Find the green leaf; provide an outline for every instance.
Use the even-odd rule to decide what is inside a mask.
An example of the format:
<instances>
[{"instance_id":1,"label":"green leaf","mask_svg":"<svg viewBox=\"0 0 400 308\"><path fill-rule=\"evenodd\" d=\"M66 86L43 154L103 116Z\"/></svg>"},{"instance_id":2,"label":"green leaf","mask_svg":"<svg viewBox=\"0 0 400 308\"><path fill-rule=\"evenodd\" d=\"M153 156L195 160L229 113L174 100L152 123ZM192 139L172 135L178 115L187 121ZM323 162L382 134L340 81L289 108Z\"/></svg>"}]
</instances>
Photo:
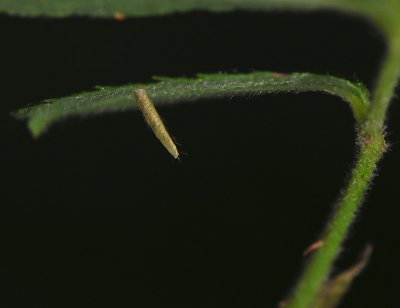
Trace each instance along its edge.
<instances>
[{"instance_id":1,"label":"green leaf","mask_svg":"<svg viewBox=\"0 0 400 308\"><path fill-rule=\"evenodd\" d=\"M73 16L109 17L122 18L133 16L149 16L191 11L198 10L203 10L213 12L224 12L238 10L267 11L279 9L290 10L302 10L331 9L360 14L372 19L387 35L392 36L393 29L399 29L400 20L400 0L216 0L95 0L29 0L25 1L15 0L0 0L0 13L6 13L14 15L27 16L41 16L58 17Z\"/></svg>"},{"instance_id":2,"label":"green leaf","mask_svg":"<svg viewBox=\"0 0 400 308\"><path fill-rule=\"evenodd\" d=\"M36 16L40 15L55 16L82 15L112 17L116 12L120 12L128 16L145 16L187 11L192 10L227 11L238 9L264 9L266 10L288 8L305 9L334 8L357 11L358 10L363 11L369 7L373 8L380 7L379 2L385 2L389 3L394 1L358 0L247 0L243 1L233 0L132 0L40 0L19 1L11 0L0 0L0 11L7 12L13 14Z\"/></svg>"},{"instance_id":3,"label":"green leaf","mask_svg":"<svg viewBox=\"0 0 400 308\"><path fill-rule=\"evenodd\" d=\"M181 78L174 79L170 78L158 78L159 82L148 84L137 84L118 87L107 87L99 88L95 91L47 101L43 104L23 109L17 112L15 116L28 120L28 125L33 135L38 136L50 125L56 121L70 116L96 114L137 109L137 105L132 95L133 89L140 88L145 88L155 105L168 105L203 100L211 98L230 98L235 96L254 95L281 92L294 92L317 91L335 95L348 102L358 124L363 120L369 103L368 98L369 94L365 87L339 78L306 73L295 73L287 75L278 73L264 72L257 72L249 74L220 74L200 75L196 78L191 79Z\"/></svg>"}]
</instances>

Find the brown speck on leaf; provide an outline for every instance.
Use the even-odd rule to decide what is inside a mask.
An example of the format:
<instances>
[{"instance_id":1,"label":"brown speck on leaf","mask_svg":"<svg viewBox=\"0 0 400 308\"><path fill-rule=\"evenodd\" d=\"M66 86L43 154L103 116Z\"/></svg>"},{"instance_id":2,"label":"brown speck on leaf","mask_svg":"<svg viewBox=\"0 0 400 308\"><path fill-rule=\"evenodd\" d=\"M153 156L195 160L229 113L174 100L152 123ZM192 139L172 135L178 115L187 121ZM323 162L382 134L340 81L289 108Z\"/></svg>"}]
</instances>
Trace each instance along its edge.
<instances>
[{"instance_id":1,"label":"brown speck on leaf","mask_svg":"<svg viewBox=\"0 0 400 308\"><path fill-rule=\"evenodd\" d=\"M282 77L288 74L278 72L274 72L270 75L273 77Z\"/></svg>"},{"instance_id":2,"label":"brown speck on leaf","mask_svg":"<svg viewBox=\"0 0 400 308\"><path fill-rule=\"evenodd\" d=\"M120 12L115 12L114 17L114 19L118 21L122 21L126 19L126 15L124 13Z\"/></svg>"},{"instance_id":3,"label":"brown speck on leaf","mask_svg":"<svg viewBox=\"0 0 400 308\"><path fill-rule=\"evenodd\" d=\"M323 246L324 242L322 240L318 240L314 242L307 247L303 252L303 256L306 256L312 252Z\"/></svg>"}]
</instances>

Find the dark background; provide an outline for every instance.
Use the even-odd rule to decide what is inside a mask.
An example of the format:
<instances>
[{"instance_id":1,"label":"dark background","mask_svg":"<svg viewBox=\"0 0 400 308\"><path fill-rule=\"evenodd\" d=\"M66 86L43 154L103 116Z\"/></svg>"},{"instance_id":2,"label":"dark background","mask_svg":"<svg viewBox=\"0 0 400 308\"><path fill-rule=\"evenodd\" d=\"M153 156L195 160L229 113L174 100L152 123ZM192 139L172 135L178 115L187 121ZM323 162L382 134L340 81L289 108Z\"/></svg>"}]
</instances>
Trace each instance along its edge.
<instances>
[{"instance_id":1,"label":"dark background","mask_svg":"<svg viewBox=\"0 0 400 308\"><path fill-rule=\"evenodd\" d=\"M237 12L226 14L196 13L119 21L84 18L50 19L0 16L2 87L0 137L1 150L0 255L1 307L272 307L285 296L297 277L304 261L302 251L317 238L352 166L355 152L353 121L350 109L339 99L322 94L278 95L227 100L206 101L159 109L184 153L181 163L174 161L156 139L138 112L108 115L83 120L76 118L58 124L39 140L32 139L25 125L9 116L10 112L50 97L59 97L91 89L96 85L118 85L133 82L149 82L152 75L193 76L196 72L307 71L330 74L363 82L371 89L384 51L384 42L376 30L361 18L326 12L308 14L276 13L270 14ZM353 264L366 243L373 243L375 250L369 265L344 301L342 307L398 307L400 218L398 186L400 175L400 109L396 100L391 108L387 133L392 146L379 168L379 173L346 244L335 271Z\"/></svg>"}]
</instances>

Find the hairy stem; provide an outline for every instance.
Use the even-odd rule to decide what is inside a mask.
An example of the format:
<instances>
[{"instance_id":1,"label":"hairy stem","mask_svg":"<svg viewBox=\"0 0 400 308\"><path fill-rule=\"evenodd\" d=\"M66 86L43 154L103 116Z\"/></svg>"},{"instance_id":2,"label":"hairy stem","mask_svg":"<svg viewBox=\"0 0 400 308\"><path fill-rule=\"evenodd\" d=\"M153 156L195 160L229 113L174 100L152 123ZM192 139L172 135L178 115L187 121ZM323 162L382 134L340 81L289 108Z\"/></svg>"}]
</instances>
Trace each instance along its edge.
<instances>
[{"instance_id":1,"label":"hairy stem","mask_svg":"<svg viewBox=\"0 0 400 308\"><path fill-rule=\"evenodd\" d=\"M374 173L376 165L384 150L384 142L382 134L381 137L369 141L363 140L358 158L347 188L344 193L343 196L337 204L324 232L321 237L324 245L315 252L314 252L297 284L287 305L285 308L307 308L312 307L312 304L330 272L333 263L340 250L341 245L354 218L358 208L362 201L363 196Z\"/></svg>"},{"instance_id":2,"label":"hairy stem","mask_svg":"<svg viewBox=\"0 0 400 308\"><path fill-rule=\"evenodd\" d=\"M358 136L359 152L356 163L347 186L335 207L332 214L320 239L324 242L323 246L313 253L290 297L284 308L308 308L313 307L313 303L331 271L332 265L340 251L342 244L360 206L369 184L374 175L377 164L385 150L385 142L383 132L383 127L387 110L400 74L400 37L396 36L389 40L387 52L380 71L370 109L365 119L358 129Z\"/></svg>"},{"instance_id":3,"label":"hairy stem","mask_svg":"<svg viewBox=\"0 0 400 308\"><path fill-rule=\"evenodd\" d=\"M366 130L372 133L379 130L383 127L386 113L388 108L400 75L400 29L399 34L389 41L387 54L384 60L374 93L368 119L365 122Z\"/></svg>"}]
</instances>

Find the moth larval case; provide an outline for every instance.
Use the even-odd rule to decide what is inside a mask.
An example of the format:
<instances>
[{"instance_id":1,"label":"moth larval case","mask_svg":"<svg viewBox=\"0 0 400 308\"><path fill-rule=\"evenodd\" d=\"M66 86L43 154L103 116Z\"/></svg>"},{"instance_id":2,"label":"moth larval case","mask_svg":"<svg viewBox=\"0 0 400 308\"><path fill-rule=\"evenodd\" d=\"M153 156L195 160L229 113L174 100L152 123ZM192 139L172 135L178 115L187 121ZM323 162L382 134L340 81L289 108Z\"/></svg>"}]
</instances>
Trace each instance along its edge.
<instances>
[{"instance_id":1,"label":"moth larval case","mask_svg":"<svg viewBox=\"0 0 400 308\"><path fill-rule=\"evenodd\" d=\"M175 159L179 159L179 153L176 146L166 128L154 105L147 93L146 89L136 89L132 92L144 117L146 121L153 131L156 136L164 146Z\"/></svg>"}]
</instances>

